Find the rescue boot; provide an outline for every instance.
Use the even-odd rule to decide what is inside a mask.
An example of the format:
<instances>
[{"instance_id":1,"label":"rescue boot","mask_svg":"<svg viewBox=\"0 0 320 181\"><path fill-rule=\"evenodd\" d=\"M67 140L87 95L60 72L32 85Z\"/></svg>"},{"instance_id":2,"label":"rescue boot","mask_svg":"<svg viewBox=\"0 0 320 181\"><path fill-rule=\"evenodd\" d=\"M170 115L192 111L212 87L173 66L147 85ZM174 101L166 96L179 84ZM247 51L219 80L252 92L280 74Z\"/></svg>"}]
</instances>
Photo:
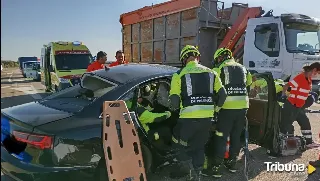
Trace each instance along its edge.
<instances>
[{"instance_id":1,"label":"rescue boot","mask_svg":"<svg viewBox=\"0 0 320 181\"><path fill-rule=\"evenodd\" d=\"M217 157L216 157L212 160L212 164L209 164L211 165L206 168L208 169L205 169L200 173L204 176L212 176L216 178L218 178L222 177L222 175L220 169L221 166L220 166L223 161L223 158Z\"/></svg>"},{"instance_id":2,"label":"rescue boot","mask_svg":"<svg viewBox=\"0 0 320 181\"><path fill-rule=\"evenodd\" d=\"M209 177L207 176L212 176L213 175L212 168L213 167L209 167L207 168L202 170L201 174L204 176Z\"/></svg>"},{"instance_id":3,"label":"rescue boot","mask_svg":"<svg viewBox=\"0 0 320 181\"><path fill-rule=\"evenodd\" d=\"M203 170L201 173L202 176L209 177L214 176L212 177L218 178L222 177L221 171L220 170L220 166L214 166Z\"/></svg>"},{"instance_id":4,"label":"rescue boot","mask_svg":"<svg viewBox=\"0 0 320 181\"><path fill-rule=\"evenodd\" d=\"M211 173L210 175L211 171L211 167L212 169L211 163L208 159L208 157L205 157L205 160L203 168L201 172L202 175L205 176L211 176Z\"/></svg>"},{"instance_id":5,"label":"rescue boot","mask_svg":"<svg viewBox=\"0 0 320 181\"><path fill-rule=\"evenodd\" d=\"M190 170L193 170L192 161L190 160L186 161L183 161L179 163L177 163L177 168L174 170L177 170L170 173L170 178L175 179L179 179L188 175L189 173L190 175Z\"/></svg>"},{"instance_id":6,"label":"rescue boot","mask_svg":"<svg viewBox=\"0 0 320 181\"><path fill-rule=\"evenodd\" d=\"M189 181L199 181L203 180L202 177L202 171L201 171L202 169L200 168L198 169L190 169L189 175L188 175L186 180Z\"/></svg>"},{"instance_id":7,"label":"rescue boot","mask_svg":"<svg viewBox=\"0 0 320 181\"><path fill-rule=\"evenodd\" d=\"M218 166L213 166L212 169L212 176L216 178L221 178L222 176L222 174L220 170L220 165Z\"/></svg>"},{"instance_id":8,"label":"rescue boot","mask_svg":"<svg viewBox=\"0 0 320 181\"><path fill-rule=\"evenodd\" d=\"M235 173L237 171L236 166L235 168L236 163L235 159L225 159L223 165L224 163L224 165L230 172Z\"/></svg>"}]
</instances>

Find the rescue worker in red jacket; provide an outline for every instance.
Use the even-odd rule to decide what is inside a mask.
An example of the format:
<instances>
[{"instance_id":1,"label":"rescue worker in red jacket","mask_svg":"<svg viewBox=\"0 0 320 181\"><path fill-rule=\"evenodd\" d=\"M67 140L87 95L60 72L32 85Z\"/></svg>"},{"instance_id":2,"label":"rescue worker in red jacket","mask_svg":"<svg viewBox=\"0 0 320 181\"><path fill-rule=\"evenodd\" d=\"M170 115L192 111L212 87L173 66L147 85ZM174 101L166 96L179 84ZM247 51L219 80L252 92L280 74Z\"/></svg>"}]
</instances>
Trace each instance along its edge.
<instances>
[{"instance_id":1,"label":"rescue worker in red jacket","mask_svg":"<svg viewBox=\"0 0 320 181\"><path fill-rule=\"evenodd\" d=\"M123 51L119 50L116 52L116 57L115 55L116 61L110 64L109 67L111 67L123 64L127 64L129 62L125 61L125 60Z\"/></svg>"},{"instance_id":2,"label":"rescue worker in red jacket","mask_svg":"<svg viewBox=\"0 0 320 181\"><path fill-rule=\"evenodd\" d=\"M106 66L104 65L107 59L107 54L105 52L101 51L100 50L97 54L96 61L95 61L88 66L87 71L87 72L91 72L97 70L102 69Z\"/></svg>"},{"instance_id":3,"label":"rescue worker in red jacket","mask_svg":"<svg viewBox=\"0 0 320 181\"><path fill-rule=\"evenodd\" d=\"M300 111L298 112L296 121L297 121L301 129L301 132L306 141L306 144L309 145L313 143L311 127L310 122L305 110L306 109L310 107L318 100L318 96L317 93L311 91L307 99L306 100L304 105ZM289 129L289 134L294 134L294 127L292 124L291 129L290 131Z\"/></svg>"},{"instance_id":4,"label":"rescue worker in red jacket","mask_svg":"<svg viewBox=\"0 0 320 181\"><path fill-rule=\"evenodd\" d=\"M319 62L315 62L308 66L303 67L304 72L303 72L299 74L283 87L282 95L283 99L285 99L282 111L281 117L280 128L280 132L279 137L284 136L289 132L291 131L291 126L294 121L298 119L299 114L303 111L306 101L308 98L310 91L311 93L312 80L311 80L313 76L315 76L320 73L320 64ZM285 94L289 87L291 87L290 95L287 99ZM312 139L311 138L311 142L309 138L307 144L311 144L312 143Z\"/></svg>"}]
</instances>

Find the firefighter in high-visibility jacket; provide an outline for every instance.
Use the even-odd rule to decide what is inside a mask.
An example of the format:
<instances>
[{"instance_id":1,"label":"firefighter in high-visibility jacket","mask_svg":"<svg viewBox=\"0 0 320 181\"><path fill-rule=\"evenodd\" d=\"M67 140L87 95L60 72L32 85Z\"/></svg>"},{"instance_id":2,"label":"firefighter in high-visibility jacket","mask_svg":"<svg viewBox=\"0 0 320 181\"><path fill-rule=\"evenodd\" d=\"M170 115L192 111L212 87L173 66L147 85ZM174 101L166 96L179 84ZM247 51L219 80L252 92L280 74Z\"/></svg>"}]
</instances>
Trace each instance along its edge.
<instances>
[{"instance_id":1,"label":"firefighter in high-visibility jacket","mask_svg":"<svg viewBox=\"0 0 320 181\"><path fill-rule=\"evenodd\" d=\"M205 154L204 156L205 145L209 138L210 130L212 125L211 120L214 114L214 110L222 106L226 98L226 92L219 77L215 72L208 68L199 64L200 53L196 47L187 44L182 50L180 54L180 61L182 62L183 68L172 76L171 87L169 98L172 110L179 111L179 118L173 132L172 140L179 153L177 155L179 166L174 172L170 173L170 178L179 178L187 175L187 180L201 180L202 172Z\"/></svg>"},{"instance_id":2,"label":"firefighter in high-visibility jacket","mask_svg":"<svg viewBox=\"0 0 320 181\"><path fill-rule=\"evenodd\" d=\"M230 156L228 160L225 160L224 165L232 172L236 172L235 165L241 147L240 138L241 134L244 129L246 121L246 117L247 111L249 107L249 100L247 88L249 87L252 82L252 77L249 71L242 65L236 62L232 57L232 53L229 49L225 48L220 48L215 52L214 57L214 61L217 63L214 69L219 75L228 95L224 104L219 112L217 122L216 128L216 132L214 136L214 142L216 146L214 153L212 167L210 165L205 171L206 174L211 175L218 178L222 176L220 172L220 166L224 160L224 156L226 149L226 145L228 136L230 135Z\"/></svg>"},{"instance_id":3,"label":"firefighter in high-visibility jacket","mask_svg":"<svg viewBox=\"0 0 320 181\"><path fill-rule=\"evenodd\" d=\"M157 122L161 122L171 117L171 112L167 111L163 113L154 113L152 104L149 100L150 96L154 96L149 94L151 91L150 86L147 85L140 89L140 95L138 99L137 109L136 112L138 116L138 118L146 132L147 132L149 138L156 141L160 139L161 137L165 144L166 143L170 143L171 141L171 134L172 136L170 129L167 127L162 127L160 126L155 129L150 130L149 125L149 124Z\"/></svg>"}]
</instances>

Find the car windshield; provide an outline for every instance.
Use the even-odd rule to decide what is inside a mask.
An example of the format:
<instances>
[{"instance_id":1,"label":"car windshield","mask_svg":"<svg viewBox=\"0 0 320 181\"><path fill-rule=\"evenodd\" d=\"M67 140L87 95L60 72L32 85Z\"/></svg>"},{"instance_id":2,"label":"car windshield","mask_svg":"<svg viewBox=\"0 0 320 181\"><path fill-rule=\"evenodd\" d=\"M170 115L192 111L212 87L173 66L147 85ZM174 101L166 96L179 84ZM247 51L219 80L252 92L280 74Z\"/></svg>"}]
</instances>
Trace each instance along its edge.
<instances>
[{"instance_id":1,"label":"car windshield","mask_svg":"<svg viewBox=\"0 0 320 181\"><path fill-rule=\"evenodd\" d=\"M40 64L38 63L33 65L33 69L38 70L40 70Z\"/></svg>"},{"instance_id":2,"label":"car windshield","mask_svg":"<svg viewBox=\"0 0 320 181\"><path fill-rule=\"evenodd\" d=\"M285 23L284 25L285 29L286 45L288 52L293 53L300 53L312 54L319 53L320 33L320 28L319 26L302 23Z\"/></svg>"},{"instance_id":3,"label":"car windshield","mask_svg":"<svg viewBox=\"0 0 320 181\"><path fill-rule=\"evenodd\" d=\"M83 69L87 69L88 65L92 62L92 58L91 54L62 54L60 55L55 55L55 62L57 70L72 70Z\"/></svg>"},{"instance_id":4,"label":"car windshield","mask_svg":"<svg viewBox=\"0 0 320 181\"><path fill-rule=\"evenodd\" d=\"M23 63L25 64L24 67L27 68L32 68L35 63L36 62L25 62L27 63Z\"/></svg>"},{"instance_id":5,"label":"car windshield","mask_svg":"<svg viewBox=\"0 0 320 181\"><path fill-rule=\"evenodd\" d=\"M81 78L81 85L76 85L72 87L64 89L49 96L38 102L48 107L69 112L78 112L82 110L86 106L93 102L98 98L101 97L115 88L117 84L94 75L86 74Z\"/></svg>"}]
</instances>

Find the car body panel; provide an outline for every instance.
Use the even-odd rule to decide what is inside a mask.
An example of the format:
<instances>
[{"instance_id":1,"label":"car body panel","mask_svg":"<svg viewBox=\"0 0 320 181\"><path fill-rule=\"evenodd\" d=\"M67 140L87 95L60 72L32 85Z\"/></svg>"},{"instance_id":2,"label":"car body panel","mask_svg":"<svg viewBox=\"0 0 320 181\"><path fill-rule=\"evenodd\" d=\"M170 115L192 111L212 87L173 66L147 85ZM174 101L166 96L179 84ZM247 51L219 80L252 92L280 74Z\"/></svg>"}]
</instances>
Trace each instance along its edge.
<instances>
[{"instance_id":1,"label":"car body panel","mask_svg":"<svg viewBox=\"0 0 320 181\"><path fill-rule=\"evenodd\" d=\"M141 78L141 79L145 79L148 77L154 77L166 75L171 74L171 75L179 70L178 68L164 65L152 64L139 64L131 63L129 64L121 65L109 68L108 69L107 71L102 70L94 71L95 74L101 77L108 78L120 83L124 83L135 80Z\"/></svg>"},{"instance_id":2,"label":"car body panel","mask_svg":"<svg viewBox=\"0 0 320 181\"><path fill-rule=\"evenodd\" d=\"M8 116L27 124L33 126L38 126L42 124L46 124L52 121L54 121L68 117L72 116L72 114L67 112L61 111L44 106L37 102L32 102L28 103L3 109L1 111L4 115Z\"/></svg>"}]
</instances>

